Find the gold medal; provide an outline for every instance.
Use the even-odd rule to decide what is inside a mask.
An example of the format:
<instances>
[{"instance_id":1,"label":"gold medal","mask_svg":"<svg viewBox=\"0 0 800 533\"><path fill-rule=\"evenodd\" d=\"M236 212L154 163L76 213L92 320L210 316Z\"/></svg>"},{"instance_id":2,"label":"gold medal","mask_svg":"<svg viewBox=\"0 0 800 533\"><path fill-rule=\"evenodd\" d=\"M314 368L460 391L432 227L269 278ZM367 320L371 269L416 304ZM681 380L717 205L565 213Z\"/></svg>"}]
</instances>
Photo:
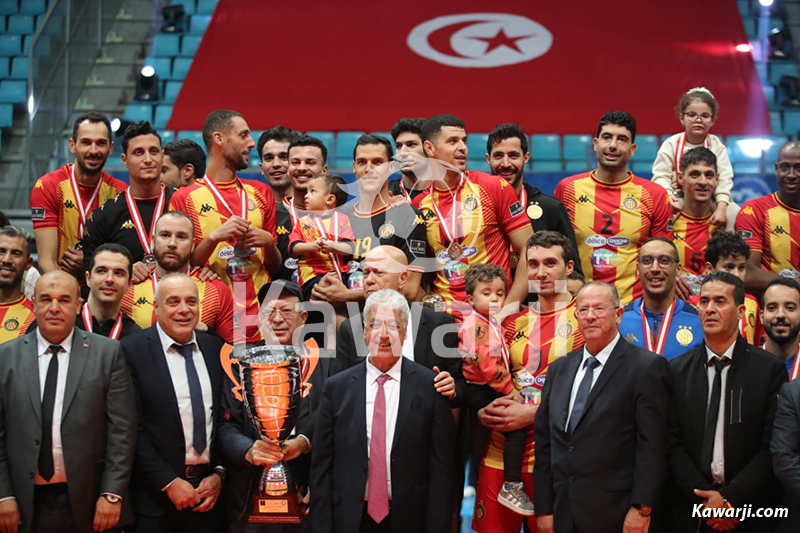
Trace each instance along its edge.
<instances>
[{"instance_id":1,"label":"gold medal","mask_svg":"<svg viewBox=\"0 0 800 533\"><path fill-rule=\"evenodd\" d=\"M378 231L380 238L384 239L388 239L395 235L395 228L392 223L387 221L379 227L379 231Z\"/></svg>"},{"instance_id":2,"label":"gold medal","mask_svg":"<svg viewBox=\"0 0 800 533\"><path fill-rule=\"evenodd\" d=\"M444 311L445 306L443 298L439 295L434 293L429 293L424 296L422 300L422 304L427 307L431 308L438 311Z\"/></svg>"},{"instance_id":3,"label":"gold medal","mask_svg":"<svg viewBox=\"0 0 800 533\"><path fill-rule=\"evenodd\" d=\"M530 219L536 220L542 217L543 211L541 207L537 204L530 204L527 209L527 214Z\"/></svg>"},{"instance_id":4,"label":"gold medal","mask_svg":"<svg viewBox=\"0 0 800 533\"><path fill-rule=\"evenodd\" d=\"M448 256L454 261L459 260L463 256L464 252L462 247L459 243L454 241L448 246L447 251Z\"/></svg>"}]
</instances>

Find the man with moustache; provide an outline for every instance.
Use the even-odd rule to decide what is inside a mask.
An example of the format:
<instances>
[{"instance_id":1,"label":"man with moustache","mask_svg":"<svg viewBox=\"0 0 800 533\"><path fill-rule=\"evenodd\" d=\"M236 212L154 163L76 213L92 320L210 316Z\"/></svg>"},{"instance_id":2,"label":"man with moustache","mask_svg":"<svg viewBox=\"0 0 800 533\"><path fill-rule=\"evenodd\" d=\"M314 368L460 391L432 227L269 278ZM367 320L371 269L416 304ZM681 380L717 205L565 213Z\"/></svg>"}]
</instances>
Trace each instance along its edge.
<instances>
[{"instance_id":1,"label":"man with moustache","mask_svg":"<svg viewBox=\"0 0 800 533\"><path fill-rule=\"evenodd\" d=\"M35 320L34 310L32 303L22 292L22 280L25 272L31 265L33 260L30 256L29 243L30 236L27 231L20 227L8 225L0 228L0 344L24 335Z\"/></svg>"},{"instance_id":2,"label":"man with moustache","mask_svg":"<svg viewBox=\"0 0 800 533\"><path fill-rule=\"evenodd\" d=\"M400 167L401 178L388 181L388 188L392 195L404 197L410 202L422 193L430 184L427 178L428 168L425 161L425 154L421 134L422 125L426 122L424 118L402 118L391 127L390 134L394 142L397 155L396 159Z\"/></svg>"},{"instance_id":3,"label":"man with moustache","mask_svg":"<svg viewBox=\"0 0 800 533\"><path fill-rule=\"evenodd\" d=\"M790 382L800 376L800 358L797 354L800 350L800 285L795 279L778 277L773 280L767 285L762 298L763 305L761 314L764 328L767 338L762 348L776 356L785 363Z\"/></svg>"},{"instance_id":4,"label":"man with moustache","mask_svg":"<svg viewBox=\"0 0 800 533\"><path fill-rule=\"evenodd\" d=\"M280 205L285 197L292 195L292 187L288 171L288 148L290 143L300 135L285 126L277 125L261 134L257 142L258 153L261 160L260 167L261 172L272 190L276 204Z\"/></svg>"},{"instance_id":5,"label":"man with moustache","mask_svg":"<svg viewBox=\"0 0 800 533\"><path fill-rule=\"evenodd\" d=\"M205 174L206 162L205 154L200 146L190 139L181 139L165 144L163 151L161 179L165 186L177 189L192 185Z\"/></svg>"}]
</instances>

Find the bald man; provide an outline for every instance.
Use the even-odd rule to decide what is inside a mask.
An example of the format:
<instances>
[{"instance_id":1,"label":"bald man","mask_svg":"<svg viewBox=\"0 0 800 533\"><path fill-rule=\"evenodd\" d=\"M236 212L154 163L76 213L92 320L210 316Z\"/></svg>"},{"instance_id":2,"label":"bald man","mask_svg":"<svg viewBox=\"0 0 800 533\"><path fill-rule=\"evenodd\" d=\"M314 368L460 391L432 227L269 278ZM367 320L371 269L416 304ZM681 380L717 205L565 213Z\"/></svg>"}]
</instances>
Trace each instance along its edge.
<instances>
[{"instance_id":1,"label":"bald man","mask_svg":"<svg viewBox=\"0 0 800 533\"><path fill-rule=\"evenodd\" d=\"M410 321L402 350L403 356L436 372L435 384L438 392L451 400L451 407L460 406L466 386L461 369L461 359L457 352L458 342L455 323L450 315L415 303L411 305ZM363 287L364 299L382 289L390 289L403 293L409 274L406 254L397 247L384 245L374 248L365 256L363 271ZM331 376L363 361L367 354L367 348L364 340L362 320L354 305L350 305L350 318L343 322L337 335L336 358L331 365ZM445 331L452 332L445 335Z\"/></svg>"},{"instance_id":2,"label":"bald man","mask_svg":"<svg viewBox=\"0 0 800 533\"><path fill-rule=\"evenodd\" d=\"M0 345L0 531L71 531L80 533L103 530L130 522L132 517L128 491L137 433L136 409L133 392L122 351L117 341L75 328L75 323L80 307L79 288L75 278L62 270L45 273L36 284L33 304L38 326L28 334Z\"/></svg>"},{"instance_id":3,"label":"bald man","mask_svg":"<svg viewBox=\"0 0 800 533\"><path fill-rule=\"evenodd\" d=\"M745 285L748 291L760 294L771 280L779 276L794 278L800 278L800 249L796 244L800 239L800 141L790 141L781 147L775 167L778 188L777 192L745 203L736 219L735 229L752 249L748 260Z\"/></svg>"}]
</instances>

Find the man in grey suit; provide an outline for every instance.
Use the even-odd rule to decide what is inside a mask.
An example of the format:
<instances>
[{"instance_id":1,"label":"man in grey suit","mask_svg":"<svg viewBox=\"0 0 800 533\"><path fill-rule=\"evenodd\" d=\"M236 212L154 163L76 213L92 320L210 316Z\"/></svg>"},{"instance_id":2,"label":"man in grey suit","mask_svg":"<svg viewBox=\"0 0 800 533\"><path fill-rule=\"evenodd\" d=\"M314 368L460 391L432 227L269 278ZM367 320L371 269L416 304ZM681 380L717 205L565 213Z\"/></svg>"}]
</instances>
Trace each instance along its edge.
<instances>
[{"instance_id":1,"label":"man in grey suit","mask_svg":"<svg viewBox=\"0 0 800 533\"><path fill-rule=\"evenodd\" d=\"M75 279L65 272L53 271L42 276L35 287L34 306L38 326L33 332L0 346L0 532L36 532L80 533L105 530L132 519L127 493L133 461L137 430L136 410L132 386L121 349L116 341L74 328L80 307L79 288Z\"/></svg>"}]
</instances>

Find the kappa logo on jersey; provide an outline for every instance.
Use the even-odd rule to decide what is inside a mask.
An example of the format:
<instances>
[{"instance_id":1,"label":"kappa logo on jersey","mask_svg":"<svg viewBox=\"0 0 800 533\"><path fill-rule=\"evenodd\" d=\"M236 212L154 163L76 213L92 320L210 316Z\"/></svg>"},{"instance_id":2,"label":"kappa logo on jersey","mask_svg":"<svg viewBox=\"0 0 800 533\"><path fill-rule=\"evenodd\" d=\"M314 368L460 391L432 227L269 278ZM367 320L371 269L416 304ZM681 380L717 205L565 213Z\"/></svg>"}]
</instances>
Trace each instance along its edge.
<instances>
[{"instance_id":1,"label":"kappa logo on jersey","mask_svg":"<svg viewBox=\"0 0 800 533\"><path fill-rule=\"evenodd\" d=\"M777 235L786 234L786 232L783 228L782 226L778 226L774 228L772 232L773 233Z\"/></svg>"},{"instance_id":2,"label":"kappa logo on jersey","mask_svg":"<svg viewBox=\"0 0 800 533\"><path fill-rule=\"evenodd\" d=\"M424 214L424 218L426 221L431 220L435 218L435 213L431 210L427 210Z\"/></svg>"},{"instance_id":3,"label":"kappa logo on jersey","mask_svg":"<svg viewBox=\"0 0 800 533\"><path fill-rule=\"evenodd\" d=\"M75 209L75 204L69 199L64 202L64 206L67 208Z\"/></svg>"},{"instance_id":4,"label":"kappa logo on jersey","mask_svg":"<svg viewBox=\"0 0 800 533\"><path fill-rule=\"evenodd\" d=\"M134 229L134 225L131 220L127 220L126 222L121 225L121 229Z\"/></svg>"},{"instance_id":5,"label":"kappa logo on jersey","mask_svg":"<svg viewBox=\"0 0 800 533\"><path fill-rule=\"evenodd\" d=\"M150 304L150 303L147 298L143 296L136 300L135 304L141 306L147 305Z\"/></svg>"},{"instance_id":6,"label":"kappa logo on jersey","mask_svg":"<svg viewBox=\"0 0 800 533\"><path fill-rule=\"evenodd\" d=\"M425 224L425 219L424 217L419 215L415 215L414 222L413 220L413 225Z\"/></svg>"},{"instance_id":7,"label":"kappa logo on jersey","mask_svg":"<svg viewBox=\"0 0 800 533\"><path fill-rule=\"evenodd\" d=\"M284 226L280 226L276 229L276 233L277 233L280 235L285 235L291 232Z\"/></svg>"},{"instance_id":8,"label":"kappa logo on jersey","mask_svg":"<svg viewBox=\"0 0 800 533\"><path fill-rule=\"evenodd\" d=\"M581 195L577 200L578 203L586 203L590 202L590 199L585 195Z\"/></svg>"},{"instance_id":9,"label":"kappa logo on jersey","mask_svg":"<svg viewBox=\"0 0 800 533\"><path fill-rule=\"evenodd\" d=\"M207 204L203 204L200 209L200 213L203 214L214 210L214 209L211 205Z\"/></svg>"},{"instance_id":10,"label":"kappa logo on jersey","mask_svg":"<svg viewBox=\"0 0 800 533\"><path fill-rule=\"evenodd\" d=\"M526 62L541 56L548 52L552 45L553 39L552 34L542 25L526 17L503 13L470 13L465 14L442 16L424 22L412 29L407 38L406 43L410 49L420 56L438 63L453 67L468 68L492 68Z\"/></svg>"},{"instance_id":11,"label":"kappa logo on jersey","mask_svg":"<svg viewBox=\"0 0 800 533\"><path fill-rule=\"evenodd\" d=\"M747 215L752 216L754 215L754 211L752 207L751 206L747 206L741 210L741 213Z\"/></svg>"}]
</instances>

